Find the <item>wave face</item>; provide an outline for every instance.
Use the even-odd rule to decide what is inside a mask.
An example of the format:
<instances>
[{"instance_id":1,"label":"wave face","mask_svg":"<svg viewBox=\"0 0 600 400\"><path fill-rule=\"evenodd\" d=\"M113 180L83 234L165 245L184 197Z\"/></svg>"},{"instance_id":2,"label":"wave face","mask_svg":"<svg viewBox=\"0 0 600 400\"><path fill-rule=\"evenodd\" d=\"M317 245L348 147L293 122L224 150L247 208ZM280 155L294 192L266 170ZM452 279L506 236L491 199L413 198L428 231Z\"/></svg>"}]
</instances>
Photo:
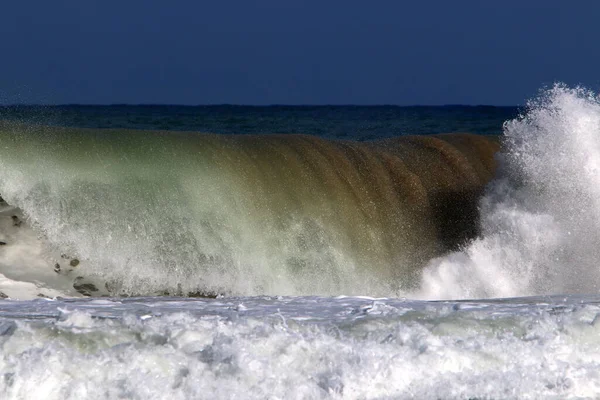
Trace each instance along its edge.
<instances>
[{"instance_id":1,"label":"wave face","mask_svg":"<svg viewBox=\"0 0 600 400\"><path fill-rule=\"evenodd\" d=\"M217 135L165 132L55 128L8 123L0 124L0 192L6 201L22 210L25 219L54 251L78 258L84 265L78 273L104 280L111 294L210 293L241 294L352 294L393 295L418 289L421 269L431 258L459 248L478 233L477 202L486 183L493 177L495 164L493 156L500 144L497 138L463 134L402 137L375 142L330 141L306 135Z\"/></svg>"},{"instance_id":2,"label":"wave face","mask_svg":"<svg viewBox=\"0 0 600 400\"><path fill-rule=\"evenodd\" d=\"M504 123L504 149L499 155L499 165L496 179L490 185L481 203L481 238L474 241L462 251L432 261L423 274L420 295L425 298L479 298L561 293L597 293L600 287L600 275L598 271L600 252L600 97L582 88L571 89L561 85L557 85L529 103L528 110L522 117Z\"/></svg>"}]
</instances>

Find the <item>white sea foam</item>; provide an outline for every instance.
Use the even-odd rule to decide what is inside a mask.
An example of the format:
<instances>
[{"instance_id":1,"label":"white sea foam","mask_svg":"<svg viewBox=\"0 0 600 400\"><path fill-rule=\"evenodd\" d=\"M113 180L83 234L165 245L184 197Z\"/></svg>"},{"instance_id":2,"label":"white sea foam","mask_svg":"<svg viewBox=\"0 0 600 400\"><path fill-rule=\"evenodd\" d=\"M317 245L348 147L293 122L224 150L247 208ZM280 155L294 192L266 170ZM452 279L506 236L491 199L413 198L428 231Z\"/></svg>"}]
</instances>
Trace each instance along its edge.
<instances>
[{"instance_id":1,"label":"white sea foam","mask_svg":"<svg viewBox=\"0 0 600 400\"><path fill-rule=\"evenodd\" d=\"M25 222L21 211L12 207L4 207L0 215L0 241L5 244L0 245L0 292L12 299L31 299L39 296L54 297L58 296L77 297L81 295L72 288L74 281L78 274L69 267L69 260L60 257L60 252L56 251L45 238L37 233ZM61 263L63 270L56 272L56 263Z\"/></svg>"},{"instance_id":2,"label":"white sea foam","mask_svg":"<svg viewBox=\"0 0 600 400\"><path fill-rule=\"evenodd\" d=\"M595 94L581 88L571 89L557 84L553 89L543 93L539 99L530 102L526 114L515 120L506 122L504 128L505 141L503 151L498 155L499 167L497 178L491 183L481 204L482 237L469 245L462 251L433 261L423 273L422 286L418 296L426 298L483 298L555 293L597 293L600 286L600 274L598 270L600 254L600 100Z\"/></svg>"},{"instance_id":3,"label":"white sea foam","mask_svg":"<svg viewBox=\"0 0 600 400\"><path fill-rule=\"evenodd\" d=\"M0 366L4 379L0 379L1 398L30 399L67 399L142 398L147 399L236 398L255 399L438 398L451 399L474 398L591 398L600 391L600 340L598 319L600 308L595 304L581 305L581 300L541 299L494 303L443 303L407 302L387 299L323 298L247 298L179 301L150 299L134 299L115 302L66 302L41 300L18 304L0 300L0 315L4 317L0 327Z\"/></svg>"}]
</instances>

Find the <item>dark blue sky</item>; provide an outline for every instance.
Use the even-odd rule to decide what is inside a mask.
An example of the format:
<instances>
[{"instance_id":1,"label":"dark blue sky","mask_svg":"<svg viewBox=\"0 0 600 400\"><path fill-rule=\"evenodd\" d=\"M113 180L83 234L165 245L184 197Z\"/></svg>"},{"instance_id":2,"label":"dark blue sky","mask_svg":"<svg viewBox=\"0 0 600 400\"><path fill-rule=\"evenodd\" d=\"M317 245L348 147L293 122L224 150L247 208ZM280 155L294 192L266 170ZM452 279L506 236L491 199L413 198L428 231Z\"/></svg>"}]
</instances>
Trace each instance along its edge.
<instances>
[{"instance_id":1,"label":"dark blue sky","mask_svg":"<svg viewBox=\"0 0 600 400\"><path fill-rule=\"evenodd\" d=\"M32 102L37 103L314 104L484 104L505 105L520 104L554 81L584 85L597 91L600 87L600 1L530 0L509 1L479 0L465 1L343 0L54 0L6 0L0 8L0 103Z\"/></svg>"}]
</instances>

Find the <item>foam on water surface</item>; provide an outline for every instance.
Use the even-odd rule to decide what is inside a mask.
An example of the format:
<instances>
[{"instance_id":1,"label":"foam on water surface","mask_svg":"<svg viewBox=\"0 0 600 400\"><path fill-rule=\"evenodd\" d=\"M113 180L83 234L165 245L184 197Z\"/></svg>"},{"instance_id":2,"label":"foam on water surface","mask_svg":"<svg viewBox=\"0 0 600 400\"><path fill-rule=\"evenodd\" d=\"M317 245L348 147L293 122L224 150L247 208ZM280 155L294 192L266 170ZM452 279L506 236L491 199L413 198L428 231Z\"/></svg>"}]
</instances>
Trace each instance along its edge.
<instances>
[{"instance_id":1,"label":"foam on water surface","mask_svg":"<svg viewBox=\"0 0 600 400\"><path fill-rule=\"evenodd\" d=\"M323 398L503 398L593 398L600 389L600 337L599 333L600 297L579 297L530 298L485 302L426 302L348 297L329 298L309 297L261 297L206 300L188 299L54 300L38 300L27 302L0 301L0 368L3 372L0 389L3 398L35 399L126 398L163 399L214 398L278 398L282 399Z\"/></svg>"}]
</instances>

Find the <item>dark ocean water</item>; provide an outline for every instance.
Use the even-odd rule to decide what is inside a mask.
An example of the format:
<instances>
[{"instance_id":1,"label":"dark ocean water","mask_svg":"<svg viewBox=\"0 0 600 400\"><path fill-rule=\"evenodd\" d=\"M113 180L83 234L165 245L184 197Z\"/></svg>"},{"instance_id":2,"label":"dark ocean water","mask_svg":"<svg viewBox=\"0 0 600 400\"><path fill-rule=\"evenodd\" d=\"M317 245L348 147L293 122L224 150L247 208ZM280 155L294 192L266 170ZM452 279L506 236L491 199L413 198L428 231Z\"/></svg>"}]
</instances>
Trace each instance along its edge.
<instances>
[{"instance_id":1,"label":"dark ocean water","mask_svg":"<svg viewBox=\"0 0 600 400\"><path fill-rule=\"evenodd\" d=\"M516 107L470 106L413 106L409 107L389 106L239 106L225 105L203 106L143 105L112 105L106 106L65 105L61 106L0 106L0 119L16 120L21 122L73 127L196 131L223 134L301 133L341 139L366 140L412 134L429 134L455 132L469 132L488 135L501 133L503 122L516 117L520 110Z\"/></svg>"}]
</instances>

